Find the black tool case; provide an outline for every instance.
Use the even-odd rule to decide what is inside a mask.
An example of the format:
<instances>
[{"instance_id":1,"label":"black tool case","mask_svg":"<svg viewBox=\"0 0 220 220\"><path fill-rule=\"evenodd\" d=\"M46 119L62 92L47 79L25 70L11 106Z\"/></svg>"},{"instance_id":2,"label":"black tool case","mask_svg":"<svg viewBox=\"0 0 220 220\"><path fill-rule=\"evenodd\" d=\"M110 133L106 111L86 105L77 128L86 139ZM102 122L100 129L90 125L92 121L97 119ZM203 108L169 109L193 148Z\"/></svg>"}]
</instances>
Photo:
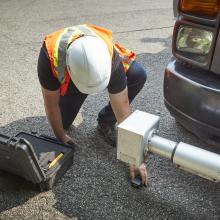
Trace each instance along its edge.
<instances>
[{"instance_id":1,"label":"black tool case","mask_svg":"<svg viewBox=\"0 0 220 220\"><path fill-rule=\"evenodd\" d=\"M22 177L27 180L39 185L41 191L50 190L54 184L67 170L71 166L73 162L74 146L66 145L53 138L46 136L36 134L32 134L21 132L16 135L17 136L9 137L0 133L0 170L2 170Z\"/></svg>"}]
</instances>

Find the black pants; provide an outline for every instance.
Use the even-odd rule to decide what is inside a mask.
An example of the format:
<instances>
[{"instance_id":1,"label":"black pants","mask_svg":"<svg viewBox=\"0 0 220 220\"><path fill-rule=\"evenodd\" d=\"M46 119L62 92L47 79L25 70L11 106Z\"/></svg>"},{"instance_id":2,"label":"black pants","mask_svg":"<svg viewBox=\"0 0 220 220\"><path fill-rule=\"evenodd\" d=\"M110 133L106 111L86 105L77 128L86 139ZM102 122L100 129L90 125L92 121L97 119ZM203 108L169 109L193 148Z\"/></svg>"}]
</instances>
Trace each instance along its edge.
<instances>
[{"instance_id":1,"label":"black pants","mask_svg":"<svg viewBox=\"0 0 220 220\"><path fill-rule=\"evenodd\" d=\"M62 116L63 125L65 129L67 128L71 125L80 109L88 94L84 94L79 91L73 83L70 83L70 85L67 92L65 96L61 96L60 99L60 103L59 103ZM132 101L142 88L145 82L147 77L146 72L139 63L138 63L134 61L130 67L126 75L127 79L128 95L130 103L132 102ZM112 124L116 122L116 119L112 110L110 103L106 106L100 111L98 115L98 119L99 123L107 123Z\"/></svg>"}]
</instances>

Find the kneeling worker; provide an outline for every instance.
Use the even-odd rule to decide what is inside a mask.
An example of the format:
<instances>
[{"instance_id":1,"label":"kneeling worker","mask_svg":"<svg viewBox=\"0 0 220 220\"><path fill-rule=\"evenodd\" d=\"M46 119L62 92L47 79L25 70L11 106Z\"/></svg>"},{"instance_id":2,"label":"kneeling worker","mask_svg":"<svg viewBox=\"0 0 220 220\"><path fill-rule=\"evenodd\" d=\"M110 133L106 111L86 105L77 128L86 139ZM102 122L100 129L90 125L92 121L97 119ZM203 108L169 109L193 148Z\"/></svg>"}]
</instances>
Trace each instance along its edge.
<instances>
[{"instance_id":1,"label":"kneeling worker","mask_svg":"<svg viewBox=\"0 0 220 220\"><path fill-rule=\"evenodd\" d=\"M99 130L106 139L113 142L115 141L115 122L120 123L131 114L130 103L142 88L146 80L146 71L135 60L135 54L129 50L126 49L119 44L114 44L112 38L112 32L106 29L97 26L85 24L62 29L50 34L45 37L40 53L38 63L38 75L42 90L46 113L48 119L56 137L64 143L69 143L73 142L72 138L67 135L64 131L71 125L80 109L88 94L96 93L102 91L107 88L109 93L110 103L101 110L98 115L98 126ZM131 179L140 174L142 179L142 183L146 185L147 173L144 164L139 167L130 166Z\"/></svg>"}]
</instances>

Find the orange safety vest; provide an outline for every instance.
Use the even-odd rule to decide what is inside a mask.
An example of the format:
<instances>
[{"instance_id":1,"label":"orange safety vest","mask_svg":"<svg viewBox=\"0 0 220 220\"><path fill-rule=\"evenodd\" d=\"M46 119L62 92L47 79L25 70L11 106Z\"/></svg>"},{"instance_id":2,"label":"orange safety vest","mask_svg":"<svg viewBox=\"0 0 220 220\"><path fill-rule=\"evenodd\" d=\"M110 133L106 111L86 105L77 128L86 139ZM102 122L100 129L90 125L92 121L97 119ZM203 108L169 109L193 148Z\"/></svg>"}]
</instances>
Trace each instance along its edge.
<instances>
[{"instance_id":1,"label":"orange safety vest","mask_svg":"<svg viewBox=\"0 0 220 220\"><path fill-rule=\"evenodd\" d=\"M57 31L50 34L45 37L43 43L45 43L46 48L49 56L52 72L53 74L58 80L61 84L60 91L61 96L64 96L68 88L70 81L70 76L67 70L66 65L66 52L71 43L78 38L84 36L94 36L98 37L103 40L106 44L108 48L111 58L113 54L113 46L119 55L122 59L122 63L126 73L135 58L135 54L131 51L125 48L121 45L117 43L114 44L112 38L112 32L107 29L93 25L83 24L84 25L79 25L62 29Z\"/></svg>"}]
</instances>

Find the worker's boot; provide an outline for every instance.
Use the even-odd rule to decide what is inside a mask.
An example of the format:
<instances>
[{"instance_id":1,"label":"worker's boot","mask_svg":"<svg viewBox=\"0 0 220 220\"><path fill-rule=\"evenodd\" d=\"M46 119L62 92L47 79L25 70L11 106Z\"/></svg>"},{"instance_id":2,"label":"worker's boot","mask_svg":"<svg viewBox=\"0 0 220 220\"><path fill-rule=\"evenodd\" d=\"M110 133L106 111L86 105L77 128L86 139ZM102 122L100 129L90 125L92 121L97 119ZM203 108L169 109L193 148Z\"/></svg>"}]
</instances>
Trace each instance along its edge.
<instances>
[{"instance_id":1,"label":"worker's boot","mask_svg":"<svg viewBox=\"0 0 220 220\"><path fill-rule=\"evenodd\" d=\"M111 145L115 147L116 145L116 128L115 124L110 124L99 122L98 123L98 124L97 128L99 132L103 137L106 142Z\"/></svg>"},{"instance_id":2,"label":"worker's boot","mask_svg":"<svg viewBox=\"0 0 220 220\"><path fill-rule=\"evenodd\" d=\"M116 146L116 120L114 115L110 107L108 106L107 106L101 110L98 115L97 122L98 120L98 124L97 129L107 143L113 146Z\"/></svg>"}]
</instances>

